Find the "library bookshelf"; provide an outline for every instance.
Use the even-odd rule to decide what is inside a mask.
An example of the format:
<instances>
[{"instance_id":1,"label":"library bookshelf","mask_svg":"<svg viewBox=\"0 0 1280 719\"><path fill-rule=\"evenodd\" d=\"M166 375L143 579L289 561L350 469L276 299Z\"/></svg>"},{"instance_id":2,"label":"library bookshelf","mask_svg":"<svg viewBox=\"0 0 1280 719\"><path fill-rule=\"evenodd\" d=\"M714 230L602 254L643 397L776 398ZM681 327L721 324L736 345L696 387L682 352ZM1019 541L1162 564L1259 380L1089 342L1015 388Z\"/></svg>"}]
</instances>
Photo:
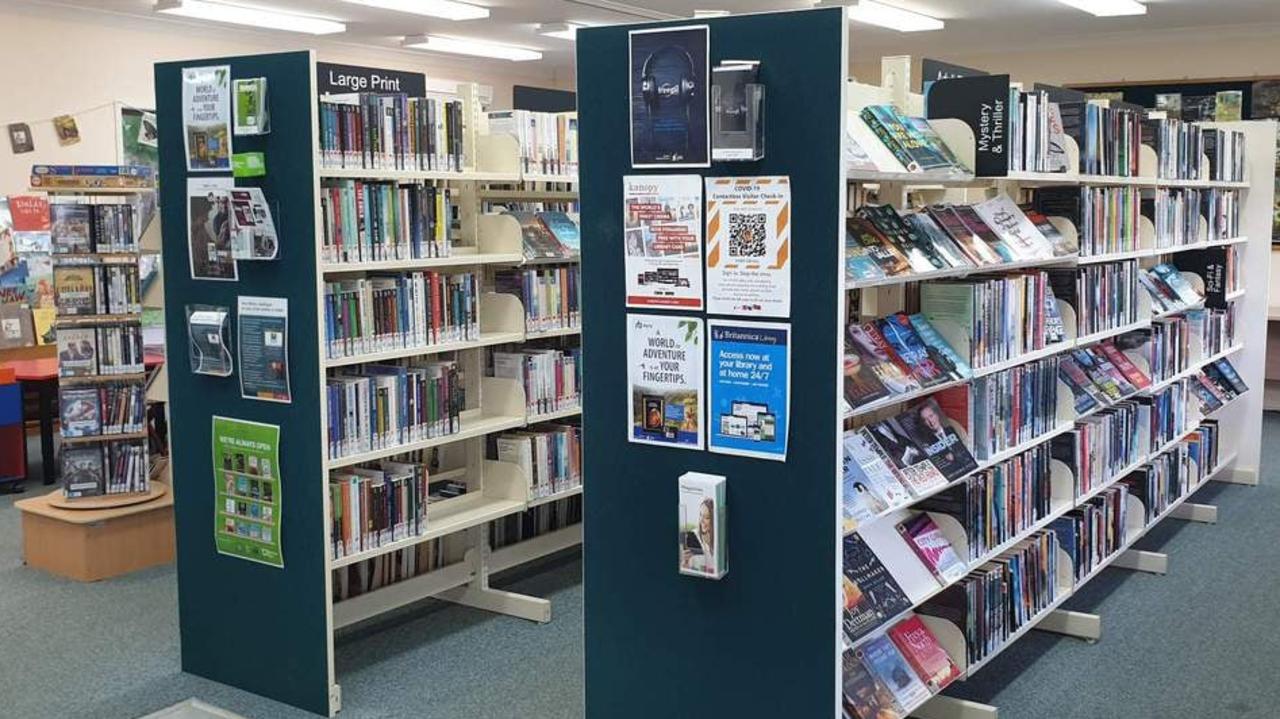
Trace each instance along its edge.
<instances>
[{"instance_id":1,"label":"library bookshelf","mask_svg":"<svg viewBox=\"0 0 1280 719\"><path fill-rule=\"evenodd\" d=\"M1176 448L1207 418L1220 422L1220 447L1212 466L1183 465L1176 496L1148 509L1131 496L1126 524L1108 554L1078 573L1062 553L1050 598L996 646L969 663L963 631L918 612L965 678L985 668L1002 650L1034 628L1093 640L1101 638L1101 617L1062 608L1075 591L1110 567L1165 573L1169 558L1133 546L1155 524L1169 518L1214 522L1217 509L1196 500L1195 493L1210 482L1258 483L1268 263L1276 126L1270 122L1211 123L1245 135L1245 182L1157 178L1154 150L1140 147L1135 176L1018 172L983 178L964 172L909 173L858 118L866 105L889 104L911 117L924 117L924 97L911 91L911 58L884 58L879 85L848 79L849 28L839 8L804 11L701 19L711 32L711 64L728 57L760 60L760 80L770 88L766 157L759 162L673 170L710 176L788 175L791 181L793 237L792 270L792 334L789 453L784 464L636 446L606 422L585 427L586 472L611 472L585 499L586 714L612 717L749 715L842 716L844 654L868 639L844 640L844 540L857 533L901 587L910 607L880 623L875 636L993 559ZM946 270L866 281L845 277L845 218L864 202L914 209L936 203L973 204L1005 192L1016 200L1034 188L1061 187L1233 190L1241 197L1239 233L1176 244L1142 221L1130 250L1105 256L1069 255L982 270L1085 269L1114 262L1145 269L1196 250L1227 246L1240 252L1240 286L1226 296L1236 331L1222 346L1192 346L1188 363L1129 396L1156 394L1187 380L1212 362L1228 357L1250 389L1205 417L1189 402L1178 426L1149 437L1112 470L1083 482L1063 460L1046 460L1047 509L991 547L970 553L964 528L939 512L929 513L965 565L961 577L944 581L925 568L896 527L920 502L1016 455L1044 447L1099 411L1078 413L1062 380L1044 431L978 460L974 471L861 523L845 524L842 460L844 432L896 414L906 403L971 387L990 375L1105 343L1197 307L1158 311L1139 287L1133 312L1111 326L1077 330L1079 308L1058 300L1067 337L1056 344L974 369L973 376L852 408L842 399L846 326L914 308L917 288L931 281L975 274L973 270ZM636 173L628 161L627 47L629 31L688 25L689 21L584 29L578 35L583 227L605 231L620 224L619 176ZM595 418L625 414L625 305L615 247L584 255L584 321L592 328L584 343L590 367L585 409ZM718 582L692 581L677 574L668 538L675 479L688 470L727 477L729 574ZM952 698L944 691L899 708L902 715L946 719L994 717L996 708ZM977 142L968 124L931 119L934 130L967 167L974 167ZM857 142L880 171L855 171L843 165L848 137ZM1051 217L1060 234L1072 237L1077 229L1067 218ZM1079 151L1067 137L1068 167L1078 167ZM1138 371L1150 370L1140 355L1131 357ZM1183 274L1194 288L1204 280Z\"/></svg>"},{"instance_id":2,"label":"library bookshelf","mask_svg":"<svg viewBox=\"0 0 1280 719\"><path fill-rule=\"evenodd\" d=\"M173 396L200 396L202 402L172 404L173 471L192 485L175 497L184 669L328 716L342 709L342 695L334 661L335 634L340 630L430 597L538 622L551 621L549 601L490 587L491 574L580 544L581 526L573 524L495 549L489 542L492 522L583 493L580 485L538 495L521 466L493 459L487 443L495 435L547 421L581 416L580 406L557 406L554 411L530 411L521 381L490 375L489 350L539 340L541 346L578 342L580 324L534 331L520 296L494 291L494 273L527 266L520 222L486 207L491 192L526 201L576 201L575 177L522 174L516 137L488 132L477 85L461 83L450 99L460 101L464 128L458 170L334 168L321 149L315 60L310 51L164 63L155 66L160 118L174 142L161 144L165 227L184 227L185 181L199 176L186 170L181 124L181 68L229 64L233 77L268 77L274 125L271 134L234 138L236 149L265 152L270 174L236 183L263 188L283 240L277 261L239 263L239 282L203 282L189 277L185 232L165 232L165 302L169 345L176 356L186 347L184 305L197 303L235 308L237 295L267 295L287 299L291 404L268 403L242 399L237 381L191 374L186 367L171 367L168 378ZM466 394L453 433L410 437L339 454L330 447L327 383L362 364L455 361ZM474 276L476 333L433 342L370 344L335 352L326 335L326 287L332 283L415 272ZM284 567L276 569L219 555L208 538L215 529L208 438L213 415L279 425L282 507L280 529ZM456 212L451 251L441 256L342 262L325 253L321 189L339 181L448 187ZM431 466L429 479L465 484L466 492L428 504L423 528L385 538L374 547L337 553L331 542L329 472L410 454ZM443 557L430 569L338 600L335 575L374 560L391 567L400 552L429 546ZM211 628L228 604L253 596L260 619L240 628ZM229 661L232 646L256 659ZM287 647L291 661L280 661L278 647Z\"/></svg>"}]
</instances>

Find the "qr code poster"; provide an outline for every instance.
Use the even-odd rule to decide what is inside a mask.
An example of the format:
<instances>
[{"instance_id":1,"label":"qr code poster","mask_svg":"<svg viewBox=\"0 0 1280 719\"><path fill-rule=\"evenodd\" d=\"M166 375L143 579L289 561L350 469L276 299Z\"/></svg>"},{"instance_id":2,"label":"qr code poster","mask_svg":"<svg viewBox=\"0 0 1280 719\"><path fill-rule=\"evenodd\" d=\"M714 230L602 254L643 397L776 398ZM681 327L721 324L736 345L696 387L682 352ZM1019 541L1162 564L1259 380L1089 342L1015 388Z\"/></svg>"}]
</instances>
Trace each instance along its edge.
<instances>
[{"instance_id":1,"label":"qr code poster","mask_svg":"<svg viewBox=\"0 0 1280 719\"><path fill-rule=\"evenodd\" d=\"M791 293L790 237L791 201L789 178L784 176L742 178L706 178L707 249L706 254L707 311L713 314L789 318Z\"/></svg>"}]
</instances>

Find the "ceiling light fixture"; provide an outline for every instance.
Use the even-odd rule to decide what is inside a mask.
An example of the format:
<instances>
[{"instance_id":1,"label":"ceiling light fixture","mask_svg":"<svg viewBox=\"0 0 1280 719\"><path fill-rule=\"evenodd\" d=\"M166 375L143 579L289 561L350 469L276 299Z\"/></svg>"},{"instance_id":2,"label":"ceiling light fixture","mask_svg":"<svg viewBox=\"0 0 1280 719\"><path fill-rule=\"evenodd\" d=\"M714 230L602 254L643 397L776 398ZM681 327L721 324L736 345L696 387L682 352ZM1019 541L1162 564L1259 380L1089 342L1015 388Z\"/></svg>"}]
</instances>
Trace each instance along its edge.
<instances>
[{"instance_id":1,"label":"ceiling light fixture","mask_svg":"<svg viewBox=\"0 0 1280 719\"><path fill-rule=\"evenodd\" d=\"M1134 0L1058 0L1060 3L1091 14L1098 17L1106 17L1140 15L1146 14L1148 8L1143 4Z\"/></svg>"},{"instance_id":2,"label":"ceiling light fixture","mask_svg":"<svg viewBox=\"0 0 1280 719\"><path fill-rule=\"evenodd\" d=\"M539 60L543 57L539 51L509 45L433 35L406 36L403 43L403 47L430 51L509 60L517 62Z\"/></svg>"},{"instance_id":3,"label":"ceiling light fixture","mask_svg":"<svg viewBox=\"0 0 1280 719\"><path fill-rule=\"evenodd\" d=\"M456 21L487 18L491 15L488 8L452 0L343 0L346 2L381 9L440 18Z\"/></svg>"},{"instance_id":4,"label":"ceiling light fixture","mask_svg":"<svg viewBox=\"0 0 1280 719\"><path fill-rule=\"evenodd\" d=\"M204 0L157 0L153 10L158 13L210 21L320 35L346 32L346 27L343 23L328 19L260 8L226 4Z\"/></svg>"},{"instance_id":5,"label":"ceiling light fixture","mask_svg":"<svg viewBox=\"0 0 1280 719\"><path fill-rule=\"evenodd\" d=\"M712 10L694 9L692 17L696 19L724 17L730 15L730 11L724 10Z\"/></svg>"},{"instance_id":6,"label":"ceiling light fixture","mask_svg":"<svg viewBox=\"0 0 1280 719\"><path fill-rule=\"evenodd\" d=\"M544 36L573 41L576 39L576 31L583 26L570 23L543 23L538 25L537 33Z\"/></svg>"},{"instance_id":7,"label":"ceiling light fixture","mask_svg":"<svg viewBox=\"0 0 1280 719\"><path fill-rule=\"evenodd\" d=\"M849 6L847 12L848 16L851 21L883 27L903 32L942 30L945 22L936 18L871 0L857 0L856 4Z\"/></svg>"}]
</instances>

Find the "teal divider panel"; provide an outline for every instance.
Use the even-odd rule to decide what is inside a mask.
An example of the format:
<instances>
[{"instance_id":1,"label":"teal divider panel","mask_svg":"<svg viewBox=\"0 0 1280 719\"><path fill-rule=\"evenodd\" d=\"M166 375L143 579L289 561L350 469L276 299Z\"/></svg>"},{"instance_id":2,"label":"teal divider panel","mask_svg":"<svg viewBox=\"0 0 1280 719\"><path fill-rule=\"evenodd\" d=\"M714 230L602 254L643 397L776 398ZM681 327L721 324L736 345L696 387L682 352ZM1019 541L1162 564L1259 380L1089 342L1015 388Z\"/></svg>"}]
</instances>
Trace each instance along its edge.
<instances>
[{"instance_id":1,"label":"teal divider panel","mask_svg":"<svg viewBox=\"0 0 1280 719\"><path fill-rule=\"evenodd\" d=\"M842 84L846 79L843 9L828 9L585 29L576 36L581 146L585 386L585 525L584 548L586 707L588 718L717 717L832 717L836 715L837 612L836 585L837 370L840 359L837 314L843 231L840 157ZM698 173L708 176L789 175L792 188L792 388L790 450L784 463L628 443L622 177L634 173ZM709 24L711 65L723 59L761 60L761 80L767 87L766 157L757 163L714 163L710 170L631 170L629 147L628 31L633 28ZM677 478L688 470L726 475L728 576L719 582L678 575Z\"/></svg>"},{"instance_id":2,"label":"teal divider panel","mask_svg":"<svg viewBox=\"0 0 1280 719\"><path fill-rule=\"evenodd\" d=\"M328 603L321 433L313 181L312 66L309 51L160 63L154 68L159 137L166 329L169 360L170 428L173 461L182 670L328 716L329 712L329 668ZM189 265L186 187L188 177L208 177L211 173L188 173L184 157L181 68L229 64L233 78L267 77L272 130L267 136L233 138L234 152L264 151L268 173L265 177L237 180L239 186L260 186L272 207L281 242L278 261L240 262L238 282L192 280ZM211 455L211 417L216 415L280 425L283 570L217 554L214 541L214 478ZM289 303L288 349L292 405L241 399L238 357L234 375L224 378L196 375L190 371L184 306L191 303L222 305L232 310L232 343L236 345L234 311L240 295L284 297Z\"/></svg>"}]
</instances>

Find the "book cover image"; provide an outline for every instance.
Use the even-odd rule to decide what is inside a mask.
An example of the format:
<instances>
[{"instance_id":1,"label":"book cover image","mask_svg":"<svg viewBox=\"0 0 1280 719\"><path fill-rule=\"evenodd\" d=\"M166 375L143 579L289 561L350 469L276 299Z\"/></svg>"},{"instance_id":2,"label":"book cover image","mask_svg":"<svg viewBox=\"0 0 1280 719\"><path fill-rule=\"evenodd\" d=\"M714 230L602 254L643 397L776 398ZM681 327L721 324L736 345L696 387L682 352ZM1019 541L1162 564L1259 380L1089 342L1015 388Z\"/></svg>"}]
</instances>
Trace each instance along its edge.
<instances>
[{"instance_id":1,"label":"book cover image","mask_svg":"<svg viewBox=\"0 0 1280 719\"><path fill-rule=\"evenodd\" d=\"M68 437L76 437L95 436L101 434L100 402L97 388L67 388L60 391L59 396L62 435Z\"/></svg>"},{"instance_id":2,"label":"book cover image","mask_svg":"<svg viewBox=\"0 0 1280 719\"><path fill-rule=\"evenodd\" d=\"M893 694L884 684L871 675L859 657L850 649L843 653L843 703L846 714L855 719L896 719L901 716L901 709L897 704Z\"/></svg>"},{"instance_id":3,"label":"book cover image","mask_svg":"<svg viewBox=\"0 0 1280 719\"><path fill-rule=\"evenodd\" d=\"M860 657L872 676L884 684L893 694L898 705L902 707L915 707L930 697L931 693L915 674L892 642L887 636L882 635L874 638L854 650Z\"/></svg>"},{"instance_id":4,"label":"book cover image","mask_svg":"<svg viewBox=\"0 0 1280 719\"><path fill-rule=\"evenodd\" d=\"M580 231L578 223L565 213L557 211L539 212L538 217L544 225L560 243L565 248L573 255L579 254L581 249Z\"/></svg>"},{"instance_id":5,"label":"book cover image","mask_svg":"<svg viewBox=\"0 0 1280 719\"><path fill-rule=\"evenodd\" d=\"M708 167L710 163L709 83L709 25L697 25L634 31L629 32L630 76L631 149L632 166L636 168L687 167Z\"/></svg>"},{"instance_id":6,"label":"book cover image","mask_svg":"<svg viewBox=\"0 0 1280 719\"><path fill-rule=\"evenodd\" d=\"M61 314L78 315L94 314L96 310L96 291L95 268L91 266L67 266L54 268L54 281L57 308Z\"/></svg>"},{"instance_id":7,"label":"book cover image","mask_svg":"<svg viewBox=\"0 0 1280 719\"><path fill-rule=\"evenodd\" d=\"M875 553L866 544L857 533L844 537L843 544L844 629L849 642L854 642L880 626L886 621L910 608L911 603L897 582Z\"/></svg>"},{"instance_id":8,"label":"book cover image","mask_svg":"<svg viewBox=\"0 0 1280 719\"><path fill-rule=\"evenodd\" d=\"M689 449L703 449L704 366L703 323L701 319L662 315L627 314L628 396L628 437L631 442Z\"/></svg>"},{"instance_id":9,"label":"book cover image","mask_svg":"<svg viewBox=\"0 0 1280 719\"><path fill-rule=\"evenodd\" d=\"M947 381L952 378L943 368L936 363L921 337L916 333L908 316L903 313L886 316L877 323L882 335L891 346L898 357L902 359L910 369L912 375L925 387L933 386Z\"/></svg>"},{"instance_id":10,"label":"book cover image","mask_svg":"<svg viewBox=\"0 0 1280 719\"><path fill-rule=\"evenodd\" d=\"M956 431L947 424L944 413L936 401L931 398L899 415L899 420L915 444L923 450L933 464L950 480L954 480L976 469L977 463Z\"/></svg>"},{"instance_id":11,"label":"book cover image","mask_svg":"<svg viewBox=\"0 0 1280 719\"><path fill-rule=\"evenodd\" d=\"M93 328L63 328L57 331L57 344L60 375L66 377L83 376L97 374L97 355L95 331Z\"/></svg>"},{"instance_id":12,"label":"book cover image","mask_svg":"<svg viewBox=\"0 0 1280 719\"><path fill-rule=\"evenodd\" d=\"M889 637L898 648L904 657L933 693L939 692L961 676L959 670L933 634L918 616L911 616L894 625L888 632Z\"/></svg>"},{"instance_id":13,"label":"book cover image","mask_svg":"<svg viewBox=\"0 0 1280 719\"><path fill-rule=\"evenodd\" d=\"M703 308L702 177L695 175L624 176L624 196L623 231L627 300L627 307L645 308L652 307L697 310Z\"/></svg>"},{"instance_id":14,"label":"book cover image","mask_svg":"<svg viewBox=\"0 0 1280 719\"><path fill-rule=\"evenodd\" d=\"M893 394L900 394L920 389L919 383L897 357L892 354L892 350L873 322L862 324L850 324L848 328L849 345L862 362L871 369L886 388Z\"/></svg>"},{"instance_id":15,"label":"book cover image","mask_svg":"<svg viewBox=\"0 0 1280 719\"><path fill-rule=\"evenodd\" d=\"M721 476L686 471L679 479L679 572L683 574L720 580L727 572L725 540L724 534L726 517L725 478Z\"/></svg>"},{"instance_id":16,"label":"book cover image","mask_svg":"<svg viewBox=\"0 0 1280 719\"><path fill-rule=\"evenodd\" d=\"M105 478L102 448L95 446L63 448L60 453L61 475L63 489L67 497L72 498L102 495L105 489Z\"/></svg>"},{"instance_id":17,"label":"book cover image","mask_svg":"<svg viewBox=\"0 0 1280 719\"><path fill-rule=\"evenodd\" d=\"M950 582L959 579L965 573L965 566L950 543L931 517L925 513L920 513L898 525L898 530L929 571L942 582Z\"/></svg>"},{"instance_id":18,"label":"book cover image","mask_svg":"<svg viewBox=\"0 0 1280 719\"><path fill-rule=\"evenodd\" d=\"M51 224L50 228L52 248L55 254L67 254L88 253L93 250L90 236L91 206L83 204L53 204L49 206Z\"/></svg>"}]
</instances>

